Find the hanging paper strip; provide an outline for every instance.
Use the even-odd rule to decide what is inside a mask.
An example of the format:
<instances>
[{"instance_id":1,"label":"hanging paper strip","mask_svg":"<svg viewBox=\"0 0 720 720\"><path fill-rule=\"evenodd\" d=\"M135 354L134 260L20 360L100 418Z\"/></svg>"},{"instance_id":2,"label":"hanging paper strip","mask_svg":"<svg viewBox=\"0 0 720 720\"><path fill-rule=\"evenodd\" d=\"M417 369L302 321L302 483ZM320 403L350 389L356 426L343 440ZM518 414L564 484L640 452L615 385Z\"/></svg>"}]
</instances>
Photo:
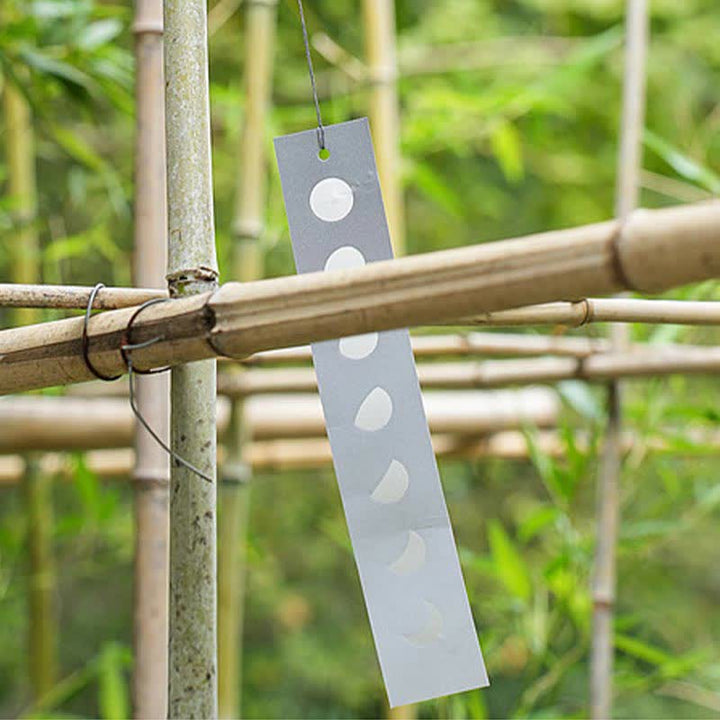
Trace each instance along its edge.
<instances>
[{"instance_id":1,"label":"hanging paper strip","mask_svg":"<svg viewBox=\"0 0 720 720\"><path fill-rule=\"evenodd\" d=\"M488 681L466 593L428 429L408 333L401 330L315 343L312 351L333 459L379 660L392 707L487 685ZM367 119L325 127L328 160L320 160L315 129L275 139L275 146L298 273L345 269L393 258Z\"/></svg>"}]
</instances>

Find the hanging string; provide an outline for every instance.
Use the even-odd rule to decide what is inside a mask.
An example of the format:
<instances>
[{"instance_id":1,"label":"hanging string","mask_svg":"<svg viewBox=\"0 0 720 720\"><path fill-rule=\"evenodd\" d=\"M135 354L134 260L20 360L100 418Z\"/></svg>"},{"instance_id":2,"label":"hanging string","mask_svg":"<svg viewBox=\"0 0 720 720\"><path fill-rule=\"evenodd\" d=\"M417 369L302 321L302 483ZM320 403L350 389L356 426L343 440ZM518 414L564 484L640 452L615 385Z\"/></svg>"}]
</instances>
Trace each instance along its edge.
<instances>
[{"instance_id":1,"label":"hanging string","mask_svg":"<svg viewBox=\"0 0 720 720\"><path fill-rule=\"evenodd\" d=\"M326 149L325 138L325 130L323 125L312 60L308 32L304 12L302 0L298 0L298 6L303 35L306 56L313 97L318 125L317 131L318 143L321 151Z\"/></svg>"}]
</instances>

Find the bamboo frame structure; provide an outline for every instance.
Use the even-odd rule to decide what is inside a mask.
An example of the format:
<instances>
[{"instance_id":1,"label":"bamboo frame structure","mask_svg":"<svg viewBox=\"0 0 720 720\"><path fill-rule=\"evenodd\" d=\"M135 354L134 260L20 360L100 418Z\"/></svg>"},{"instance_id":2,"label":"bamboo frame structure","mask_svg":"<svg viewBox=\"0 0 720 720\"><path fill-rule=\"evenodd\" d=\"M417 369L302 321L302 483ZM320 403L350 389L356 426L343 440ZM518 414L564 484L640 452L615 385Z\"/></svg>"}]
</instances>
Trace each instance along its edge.
<instances>
[{"instance_id":1,"label":"bamboo frame structure","mask_svg":"<svg viewBox=\"0 0 720 720\"><path fill-rule=\"evenodd\" d=\"M93 288L80 286L48 285L39 285L17 282L19 283L0 283L0 307L23 308L86 309ZM145 288L130 288L104 287L96 295L93 307L102 310L126 308L135 306L152 299L167 297L167 291ZM158 35L154 30L145 29L144 25L137 25L140 29L135 32L139 35Z\"/></svg>"},{"instance_id":2,"label":"bamboo frame structure","mask_svg":"<svg viewBox=\"0 0 720 720\"><path fill-rule=\"evenodd\" d=\"M400 113L397 83L398 78L395 21L395 0L363 0L364 33L367 76L370 86L369 111L370 125L377 158L378 171L392 244L397 257L406 254L406 248L400 148Z\"/></svg>"},{"instance_id":3,"label":"bamboo frame structure","mask_svg":"<svg viewBox=\"0 0 720 720\"><path fill-rule=\"evenodd\" d=\"M243 628L246 563L247 529L249 518L251 467L246 459L249 431L243 399L238 397L232 404L230 426L228 430L229 453L221 468L219 529L218 578L218 706L220 718L241 718ZM264 227L264 210L266 202L266 175L265 136L271 98L277 5L276 0L246 3L245 12L244 80L245 100L239 163L239 174L235 202L236 213L233 224L233 276L242 283L262 278L262 253L260 242Z\"/></svg>"},{"instance_id":4,"label":"bamboo frame structure","mask_svg":"<svg viewBox=\"0 0 720 720\"><path fill-rule=\"evenodd\" d=\"M134 658L132 680L133 716L137 720L148 720L167 717L168 635L169 459L164 451L140 424L135 423L135 465L133 469L135 531L133 621ZM136 68L136 122L134 204L135 208L133 273L136 286L162 288L165 282L167 213L166 209L163 53L163 0L136 0L134 24ZM136 384L138 410L154 430L167 442L169 431L169 378L167 374L137 377ZM101 303L118 300L112 290L103 289L98 296ZM140 301L166 295L162 289Z\"/></svg>"},{"instance_id":5,"label":"bamboo frame structure","mask_svg":"<svg viewBox=\"0 0 720 720\"><path fill-rule=\"evenodd\" d=\"M216 462L216 366L213 360L173 367L171 374L171 444L173 451L213 480L209 483L178 462L171 463L170 524L170 561L168 718L217 718L217 643ZM168 286L171 297L186 298L175 302L192 302L217 288L217 267L213 211L207 35L207 3L203 0L164 0L164 48L168 221Z\"/></svg>"},{"instance_id":6,"label":"bamboo frame structure","mask_svg":"<svg viewBox=\"0 0 720 720\"><path fill-rule=\"evenodd\" d=\"M55 606L56 574L52 545L53 521L52 479L42 473L38 456L29 453L25 458L24 495L28 521L27 540L28 582L28 668L33 697L37 699L50 691L57 679L57 615ZM18 229L16 241L8 246L13 279L17 283L34 283L41 279L40 241L37 225L38 193L35 150L34 121L31 108L22 91L11 82L6 82L3 92L3 113L5 124L5 148L8 176L8 193L12 200L13 220ZM38 310L19 308L13 312L13 319L18 325L39 322Z\"/></svg>"},{"instance_id":7,"label":"bamboo frame structure","mask_svg":"<svg viewBox=\"0 0 720 720\"><path fill-rule=\"evenodd\" d=\"M622 444L622 384L615 378L608 385L608 419L598 474L597 503L597 534L592 591L593 608L590 671L590 709L592 720L603 720L612 716L613 698L614 623L617 577L616 550L620 519L620 487L623 455ZM646 64L649 30L649 17L647 0L626 0L626 41L624 82L616 199L616 213L621 223L625 223L638 204L642 158L642 136L645 119L645 98ZM612 325L611 330L611 341L615 352L626 348L629 342L629 334L627 325Z\"/></svg>"},{"instance_id":8,"label":"bamboo frame structure","mask_svg":"<svg viewBox=\"0 0 720 720\"><path fill-rule=\"evenodd\" d=\"M186 363L219 355L240 358L260 351L369 332L443 321L472 314L584 295L610 293L629 287L652 292L695 281L720 276L720 203L714 202L685 207L635 213L622 227L615 221L517 239L374 263L358 269L301 275L242 284L228 283L217 291L173 300L146 309L132 326L135 342L156 341L132 353L137 367L146 368ZM93 378L81 354L82 318L0 331L0 394L86 381ZM97 369L106 374L122 373L126 367L118 348L133 310L115 310L101 314L90 322L90 358Z\"/></svg>"}]
</instances>

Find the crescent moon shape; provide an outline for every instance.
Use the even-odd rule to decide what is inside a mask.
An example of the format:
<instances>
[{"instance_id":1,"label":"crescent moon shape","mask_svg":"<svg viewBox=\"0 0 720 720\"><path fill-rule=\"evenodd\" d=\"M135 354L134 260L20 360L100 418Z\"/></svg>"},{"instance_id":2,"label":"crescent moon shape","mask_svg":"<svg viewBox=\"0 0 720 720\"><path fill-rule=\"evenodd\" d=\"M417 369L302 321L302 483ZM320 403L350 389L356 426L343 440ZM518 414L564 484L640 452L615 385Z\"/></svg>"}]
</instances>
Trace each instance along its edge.
<instances>
[{"instance_id":1,"label":"crescent moon shape","mask_svg":"<svg viewBox=\"0 0 720 720\"><path fill-rule=\"evenodd\" d=\"M357 428L366 431L373 432L384 428L390 420L393 410L393 406L392 401L388 393L382 388L378 386L372 390L362 402L357 412L354 423Z\"/></svg>"},{"instance_id":2,"label":"crescent moon shape","mask_svg":"<svg viewBox=\"0 0 720 720\"><path fill-rule=\"evenodd\" d=\"M371 494L371 499L375 502L382 504L388 504L395 503L401 500L405 495L409 486L409 475L405 466L397 460L393 459L381 480Z\"/></svg>"},{"instance_id":3,"label":"crescent moon shape","mask_svg":"<svg viewBox=\"0 0 720 720\"><path fill-rule=\"evenodd\" d=\"M402 554L394 561L389 566L392 571L399 575L408 575L418 570L425 563L426 555L426 544L422 537L415 531L409 531L407 544Z\"/></svg>"},{"instance_id":4,"label":"crescent moon shape","mask_svg":"<svg viewBox=\"0 0 720 720\"><path fill-rule=\"evenodd\" d=\"M417 647L425 647L441 639L444 622L442 614L434 604L424 600L424 604L427 611L428 619L427 623L424 628L416 633L405 634L404 637L408 642Z\"/></svg>"}]
</instances>

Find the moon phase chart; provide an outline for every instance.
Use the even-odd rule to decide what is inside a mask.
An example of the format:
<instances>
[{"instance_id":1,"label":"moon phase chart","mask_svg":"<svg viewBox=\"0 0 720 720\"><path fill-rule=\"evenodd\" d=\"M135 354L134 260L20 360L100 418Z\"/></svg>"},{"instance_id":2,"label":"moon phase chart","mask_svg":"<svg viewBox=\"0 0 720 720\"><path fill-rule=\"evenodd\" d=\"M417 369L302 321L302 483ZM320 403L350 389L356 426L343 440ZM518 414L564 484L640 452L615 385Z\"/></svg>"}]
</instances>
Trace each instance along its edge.
<instances>
[{"instance_id":1,"label":"moon phase chart","mask_svg":"<svg viewBox=\"0 0 720 720\"><path fill-rule=\"evenodd\" d=\"M315 343L312 349L333 461L382 673L392 707L488 685L487 677L467 597L432 446L407 330L392 330ZM326 146L330 156L321 160L315 129L274 139L294 254L298 272L350 272L369 263L393 258L367 118L325 127Z\"/></svg>"}]
</instances>

